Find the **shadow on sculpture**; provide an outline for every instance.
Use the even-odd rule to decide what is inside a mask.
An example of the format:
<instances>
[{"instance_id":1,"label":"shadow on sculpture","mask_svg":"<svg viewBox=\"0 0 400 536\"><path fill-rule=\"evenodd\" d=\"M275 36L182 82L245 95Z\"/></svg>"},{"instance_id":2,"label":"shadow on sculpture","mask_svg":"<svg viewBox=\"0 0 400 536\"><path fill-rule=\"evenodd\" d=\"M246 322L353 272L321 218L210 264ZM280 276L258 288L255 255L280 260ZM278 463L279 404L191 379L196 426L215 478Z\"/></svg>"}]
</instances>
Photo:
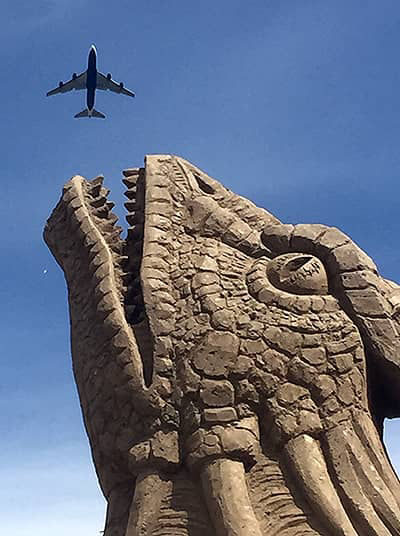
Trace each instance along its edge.
<instances>
[{"instance_id":1,"label":"shadow on sculpture","mask_svg":"<svg viewBox=\"0 0 400 536\"><path fill-rule=\"evenodd\" d=\"M269 213L232 192L183 159L167 155L147 156L145 168L124 171L129 229L124 240L100 177L89 182L78 175L69 181L45 228L45 240L66 275L69 298L73 367L98 479L108 503L105 536L387 536L400 535L400 485L382 443L383 419L400 415L399 286L380 277L373 262L343 232L320 225L284 225Z\"/></svg>"}]
</instances>

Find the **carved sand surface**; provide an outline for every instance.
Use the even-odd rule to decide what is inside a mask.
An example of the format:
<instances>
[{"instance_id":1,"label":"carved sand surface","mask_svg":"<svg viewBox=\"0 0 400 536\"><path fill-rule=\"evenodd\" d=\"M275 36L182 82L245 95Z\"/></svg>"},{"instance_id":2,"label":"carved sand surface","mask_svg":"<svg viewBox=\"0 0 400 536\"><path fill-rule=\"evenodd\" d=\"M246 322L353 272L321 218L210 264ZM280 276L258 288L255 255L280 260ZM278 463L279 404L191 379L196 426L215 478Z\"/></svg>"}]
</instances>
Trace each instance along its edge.
<instances>
[{"instance_id":1,"label":"carved sand surface","mask_svg":"<svg viewBox=\"0 0 400 536\"><path fill-rule=\"evenodd\" d=\"M104 536L400 536L400 485L382 443L383 419L400 416L400 286L381 278L373 261L339 230L319 225L283 225L271 214L230 191L182 158L169 155L147 155L144 168L125 170L129 231L123 239L101 178L89 181L77 175L65 185L61 199L47 222L44 238L65 274L69 298L73 368L99 482L108 504Z\"/></svg>"}]
</instances>

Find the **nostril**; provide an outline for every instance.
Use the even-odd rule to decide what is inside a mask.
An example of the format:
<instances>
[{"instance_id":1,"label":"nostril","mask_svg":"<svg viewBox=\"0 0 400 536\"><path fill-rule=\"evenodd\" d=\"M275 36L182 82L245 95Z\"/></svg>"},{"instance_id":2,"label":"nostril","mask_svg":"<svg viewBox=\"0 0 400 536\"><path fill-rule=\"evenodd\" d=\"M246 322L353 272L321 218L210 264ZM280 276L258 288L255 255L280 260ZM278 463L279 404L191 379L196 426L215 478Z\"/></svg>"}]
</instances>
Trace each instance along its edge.
<instances>
[{"instance_id":1,"label":"nostril","mask_svg":"<svg viewBox=\"0 0 400 536\"><path fill-rule=\"evenodd\" d=\"M203 192L209 194L214 194L215 192L214 188L198 175L194 175L194 179L195 178L198 185Z\"/></svg>"}]
</instances>

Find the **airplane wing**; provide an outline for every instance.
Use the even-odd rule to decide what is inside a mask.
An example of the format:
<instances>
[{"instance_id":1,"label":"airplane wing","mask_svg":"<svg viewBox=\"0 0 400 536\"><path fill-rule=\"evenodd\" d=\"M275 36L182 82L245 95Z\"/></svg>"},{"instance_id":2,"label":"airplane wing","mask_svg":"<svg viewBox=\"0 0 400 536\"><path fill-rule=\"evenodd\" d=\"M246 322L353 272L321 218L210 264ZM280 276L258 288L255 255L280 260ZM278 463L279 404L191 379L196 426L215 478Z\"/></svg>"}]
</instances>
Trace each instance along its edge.
<instances>
[{"instance_id":1,"label":"airplane wing","mask_svg":"<svg viewBox=\"0 0 400 536\"><path fill-rule=\"evenodd\" d=\"M72 90L81 90L86 89L86 83L87 73L86 71L76 76L74 75L72 79L64 83L60 83L58 87L48 92L47 95L48 96L54 95L60 93L64 93L68 92Z\"/></svg>"},{"instance_id":2,"label":"airplane wing","mask_svg":"<svg viewBox=\"0 0 400 536\"><path fill-rule=\"evenodd\" d=\"M127 95L135 98L135 93L134 93L127 89L123 87L122 83L119 84L112 80L110 75L106 76L99 72L97 72L96 88L100 90L109 90L121 94Z\"/></svg>"}]
</instances>

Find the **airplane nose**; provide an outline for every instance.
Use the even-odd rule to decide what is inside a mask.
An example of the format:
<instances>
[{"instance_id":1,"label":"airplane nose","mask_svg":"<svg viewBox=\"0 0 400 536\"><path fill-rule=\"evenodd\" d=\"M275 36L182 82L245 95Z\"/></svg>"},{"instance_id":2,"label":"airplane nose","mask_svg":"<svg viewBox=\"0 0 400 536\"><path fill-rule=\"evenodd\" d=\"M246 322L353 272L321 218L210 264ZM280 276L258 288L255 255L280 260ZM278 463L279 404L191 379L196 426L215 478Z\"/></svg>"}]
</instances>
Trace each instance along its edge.
<instances>
[{"instance_id":1,"label":"airplane nose","mask_svg":"<svg viewBox=\"0 0 400 536\"><path fill-rule=\"evenodd\" d=\"M96 48L94 44L92 44L90 48L90 51L92 51L96 53L97 53L97 52Z\"/></svg>"}]
</instances>

